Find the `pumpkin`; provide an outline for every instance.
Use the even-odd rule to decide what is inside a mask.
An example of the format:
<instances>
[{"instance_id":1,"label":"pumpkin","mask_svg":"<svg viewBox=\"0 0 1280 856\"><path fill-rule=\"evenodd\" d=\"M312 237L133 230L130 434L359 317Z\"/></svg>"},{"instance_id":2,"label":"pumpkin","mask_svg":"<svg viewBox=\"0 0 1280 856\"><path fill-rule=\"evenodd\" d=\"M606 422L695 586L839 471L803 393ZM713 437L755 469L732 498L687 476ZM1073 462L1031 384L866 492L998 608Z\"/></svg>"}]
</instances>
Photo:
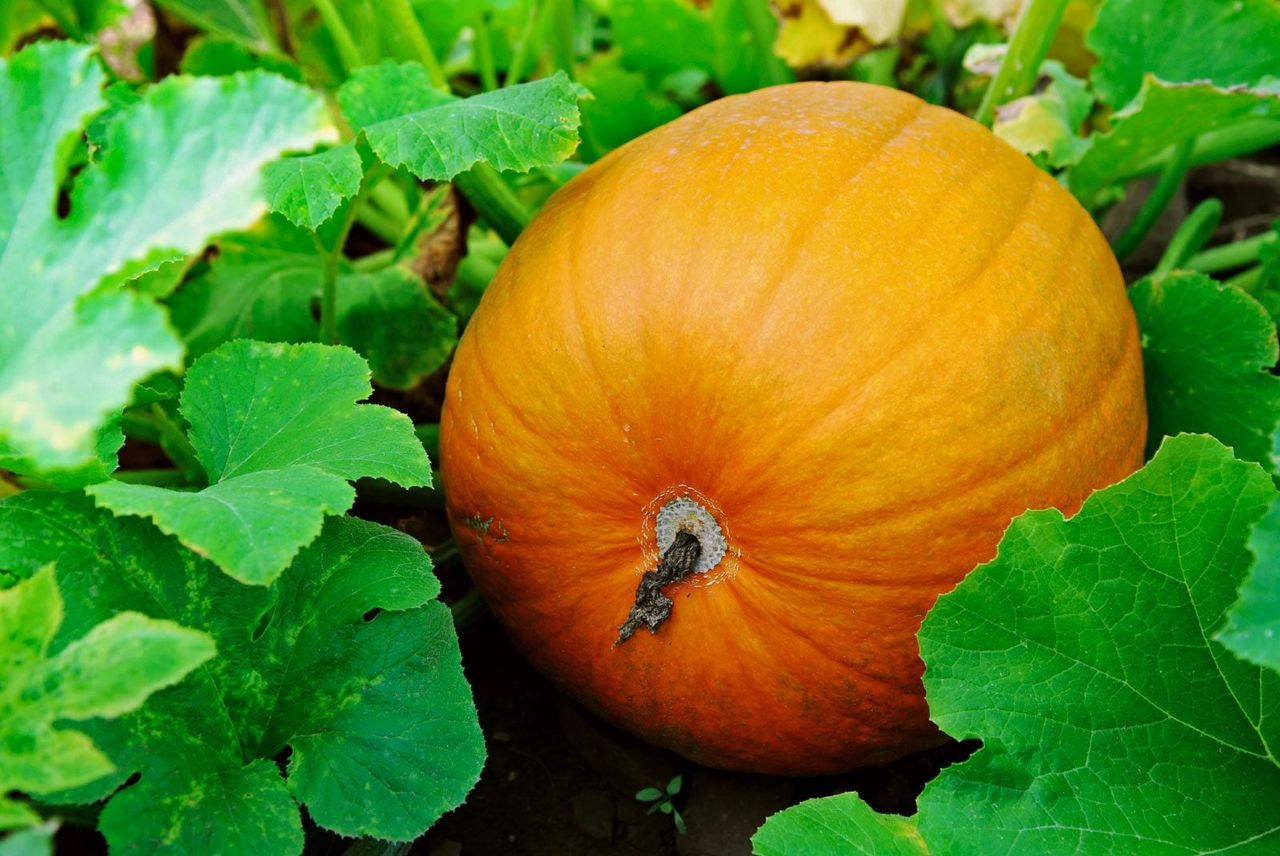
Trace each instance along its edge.
<instances>
[{"instance_id":1,"label":"pumpkin","mask_svg":"<svg viewBox=\"0 0 1280 856\"><path fill-rule=\"evenodd\" d=\"M441 431L442 470L450 520L466 567L516 644L554 682L607 720L704 765L779 774L826 774L899 756L942 742L926 713L916 632L932 602L993 553L1010 518L1033 506L1076 511L1089 492L1125 477L1141 463L1146 426L1137 326L1113 254L1089 217L1063 189L1020 154L970 119L891 89L845 82L790 84L713 102L614 151L559 190L512 247L462 338L448 381Z\"/></svg>"}]
</instances>

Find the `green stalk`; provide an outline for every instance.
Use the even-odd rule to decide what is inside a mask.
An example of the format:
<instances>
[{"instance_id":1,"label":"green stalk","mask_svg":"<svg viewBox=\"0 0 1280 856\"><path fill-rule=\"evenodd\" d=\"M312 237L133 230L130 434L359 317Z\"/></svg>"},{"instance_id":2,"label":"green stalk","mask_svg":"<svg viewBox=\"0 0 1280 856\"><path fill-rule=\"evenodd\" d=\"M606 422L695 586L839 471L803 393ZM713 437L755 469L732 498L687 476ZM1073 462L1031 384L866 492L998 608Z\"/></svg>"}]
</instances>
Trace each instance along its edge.
<instances>
[{"instance_id":1,"label":"green stalk","mask_svg":"<svg viewBox=\"0 0 1280 856\"><path fill-rule=\"evenodd\" d=\"M1251 295L1255 293L1261 281L1262 269L1260 266L1255 266L1226 280L1224 285L1237 288Z\"/></svg>"},{"instance_id":2,"label":"green stalk","mask_svg":"<svg viewBox=\"0 0 1280 856\"><path fill-rule=\"evenodd\" d=\"M1248 154L1280 143L1280 121L1259 120L1204 133L1198 139L1191 166L1195 167ZM1130 172L1120 177L1126 179L1138 177L1162 171L1168 161L1174 157L1175 149L1171 148L1143 163Z\"/></svg>"},{"instance_id":3,"label":"green stalk","mask_svg":"<svg viewBox=\"0 0 1280 856\"><path fill-rule=\"evenodd\" d=\"M342 241L333 249L326 248L322 240L317 235L315 241L324 261L323 270L320 321L322 341L331 344L339 344L336 313L338 262L341 252Z\"/></svg>"},{"instance_id":4,"label":"green stalk","mask_svg":"<svg viewBox=\"0 0 1280 856\"><path fill-rule=\"evenodd\" d=\"M369 201L378 206L389 218L402 224L410 218L412 212L401 187L395 183L393 179L387 178L370 187L368 194Z\"/></svg>"},{"instance_id":5,"label":"green stalk","mask_svg":"<svg viewBox=\"0 0 1280 856\"><path fill-rule=\"evenodd\" d=\"M1130 224L1115 242L1114 251L1117 257L1123 259L1135 250L1153 227L1181 185L1189 168L1196 140L1192 139L1180 143L1175 157L1168 163L1151 192Z\"/></svg>"},{"instance_id":6,"label":"green stalk","mask_svg":"<svg viewBox=\"0 0 1280 856\"><path fill-rule=\"evenodd\" d=\"M189 480L182 471L175 469L141 469L139 470L119 470L113 474L112 479L125 483L167 487L175 487L189 484Z\"/></svg>"},{"instance_id":7,"label":"green stalk","mask_svg":"<svg viewBox=\"0 0 1280 856\"><path fill-rule=\"evenodd\" d=\"M1183 264L1188 269L1211 274L1242 267L1257 262L1260 252L1263 247L1280 239L1280 234L1273 230L1266 233L1231 243L1210 248L1194 255Z\"/></svg>"},{"instance_id":8,"label":"green stalk","mask_svg":"<svg viewBox=\"0 0 1280 856\"><path fill-rule=\"evenodd\" d=\"M173 421L162 407L157 402L148 408L147 415L156 431L158 443L179 470L192 482L203 483L207 480L207 476L193 446L187 436Z\"/></svg>"},{"instance_id":9,"label":"green stalk","mask_svg":"<svg viewBox=\"0 0 1280 856\"><path fill-rule=\"evenodd\" d=\"M408 0L384 0L380 7L391 24L408 38L418 59L427 69L433 85L440 90L448 90L447 77L439 60L431 46Z\"/></svg>"},{"instance_id":10,"label":"green stalk","mask_svg":"<svg viewBox=\"0 0 1280 856\"><path fill-rule=\"evenodd\" d=\"M473 50L480 79L484 91L491 91L498 88L498 80L493 55L491 35L485 13L481 11L476 14L473 23L473 31L474 35Z\"/></svg>"},{"instance_id":11,"label":"green stalk","mask_svg":"<svg viewBox=\"0 0 1280 856\"><path fill-rule=\"evenodd\" d=\"M737 0L740 4L741 11L751 37L752 44L757 56L757 62L764 71L768 85L778 85L790 82L791 77L784 63L773 51L773 47L777 26L767 0Z\"/></svg>"},{"instance_id":12,"label":"green stalk","mask_svg":"<svg viewBox=\"0 0 1280 856\"><path fill-rule=\"evenodd\" d=\"M1199 204L1184 220L1173 236L1153 272L1154 276L1161 277L1178 268L1185 266L1186 262L1207 242L1220 222L1224 207L1218 199L1208 199Z\"/></svg>"},{"instance_id":13,"label":"green stalk","mask_svg":"<svg viewBox=\"0 0 1280 856\"><path fill-rule=\"evenodd\" d=\"M1030 0L1019 19L1000 67L988 86L975 116L976 120L989 127L992 123L996 108L1031 91L1038 77L1040 66L1057 31L1067 4L1067 0Z\"/></svg>"},{"instance_id":14,"label":"green stalk","mask_svg":"<svg viewBox=\"0 0 1280 856\"><path fill-rule=\"evenodd\" d=\"M359 272L370 272L380 270L395 262L397 251L393 248L388 248L370 254L357 259L352 262L353 269Z\"/></svg>"},{"instance_id":15,"label":"green stalk","mask_svg":"<svg viewBox=\"0 0 1280 856\"><path fill-rule=\"evenodd\" d=\"M374 207L366 205L361 207L356 215L355 220L381 240L393 246L399 241L401 233L401 226L393 218Z\"/></svg>"},{"instance_id":16,"label":"green stalk","mask_svg":"<svg viewBox=\"0 0 1280 856\"><path fill-rule=\"evenodd\" d=\"M545 18L544 25L548 28L552 59L556 69L563 71L571 78L575 77L575 60L573 44L573 0L547 0L544 10Z\"/></svg>"},{"instance_id":17,"label":"green stalk","mask_svg":"<svg viewBox=\"0 0 1280 856\"><path fill-rule=\"evenodd\" d=\"M514 46L512 58L507 70L503 86L512 86L518 84L523 78L538 30L539 10L537 0L531 0L525 24Z\"/></svg>"},{"instance_id":18,"label":"green stalk","mask_svg":"<svg viewBox=\"0 0 1280 856\"><path fill-rule=\"evenodd\" d=\"M333 39L340 59L347 73L366 64L365 60L340 14L330 0L314 0L315 7L320 16L325 28Z\"/></svg>"},{"instance_id":19,"label":"green stalk","mask_svg":"<svg viewBox=\"0 0 1280 856\"><path fill-rule=\"evenodd\" d=\"M472 204L480 215L498 234L510 246L532 217L529 210L493 167L482 162L467 172L460 174L452 180L455 185Z\"/></svg>"}]
</instances>

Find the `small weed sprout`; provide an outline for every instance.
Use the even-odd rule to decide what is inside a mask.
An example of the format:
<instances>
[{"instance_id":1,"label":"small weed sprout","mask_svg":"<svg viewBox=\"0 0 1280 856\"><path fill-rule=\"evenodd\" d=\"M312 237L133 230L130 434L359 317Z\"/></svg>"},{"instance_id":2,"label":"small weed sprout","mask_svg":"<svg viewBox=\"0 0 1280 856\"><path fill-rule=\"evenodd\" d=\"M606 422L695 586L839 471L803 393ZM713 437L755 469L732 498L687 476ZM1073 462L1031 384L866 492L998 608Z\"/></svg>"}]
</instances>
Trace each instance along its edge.
<instances>
[{"instance_id":1,"label":"small weed sprout","mask_svg":"<svg viewBox=\"0 0 1280 856\"><path fill-rule=\"evenodd\" d=\"M644 788L636 793L635 797L638 801L651 803L647 814L658 812L671 816L677 831L681 834L685 834L687 829L682 816L673 804L673 799L680 793L682 785L682 775L677 775L666 785L665 790L654 787Z\"/></svg>"}]
</instances>

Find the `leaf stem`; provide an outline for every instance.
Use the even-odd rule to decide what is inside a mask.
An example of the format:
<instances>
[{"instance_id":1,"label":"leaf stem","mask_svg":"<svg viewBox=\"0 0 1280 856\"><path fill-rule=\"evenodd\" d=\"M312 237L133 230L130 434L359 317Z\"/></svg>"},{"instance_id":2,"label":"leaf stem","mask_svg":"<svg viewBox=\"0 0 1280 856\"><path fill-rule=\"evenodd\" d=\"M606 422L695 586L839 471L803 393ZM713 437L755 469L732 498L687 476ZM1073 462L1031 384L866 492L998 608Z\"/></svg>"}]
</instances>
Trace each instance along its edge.
<instances>
[{"instance_id":1,"label":"leaf stem","mask_svg":"<svg viewBox=\"0 0 1280 856\"><path fill-rule=\"evenodd\" d=\"M315 241L324 261L323 270L320 321L322 341L331 344L340 344L337 329L337 284L338 264L342 242L338 242L338 246L332 249L327 248L317 235Z\"/></svg>"},{"instance_id":2,"label":"leaf stem","mask_svg":"<svg viewBox=\"0 0 1280 856\"><path fill-rule=\"evenodd\" d=\"M1226 127L1219 130L1206 132L1199 137L1191 164L1194 167L1236 157L1266 148L1280 143L1280 121L1259 120ZM1129 179L1162 171L1169 160L1175 156L1176 149L1171 146L1160 154L1146 161L1120 178Z\"/></svg>"},{"instance_id":3,"label":"leaf stem","mask_svg":"<svg viewBox=\"0 0 1280 856\"><path fill-rule=\"evenodd\" d=\"M492 39L485 11L479 10L473 20L473 52L483 91L492 91L498 89L498 83L492 47Z\"/></svg>"},{"instance_id":4,"label":"leaf stem","mask_svg":"<svg viewBox=\"0 0 1280 856\"><path fill-rule=\"evenodd\" d=\"M774 53L773 48L777 25L767 0L737 0L744 20L750 34L757 61L764 72L768 85L779 85L791 82L791 75L782 60Z\"/></svg>"},{"instance_id":5,"label":"leaf stem","mask_svg":"<svg viewBox=\"0 0 1280 856\"><path fill-rule=\"evenodd\" d=\"M330 0L314 0L314 4L325 28L332 38L345 71L348 73L366 64L365 60L340 14Z\"/></svg>"},{"instance_id":6,"label":"leaf stem","mask_svg":"<svg viewBox=\"0 0 1280 856\"><path fill-rule=\"evenodd\" d=\"M997 107L1031 91L1038 76L1040 66L1060 25L1068 0L1031 0L1024 7L999 68L987 88L974 119L990 128Z\"/></svg>"},{"instance_id":7,"label":"leaf stem","mask_svg":"<svg viewBox=\"0 0 1280 856\"><path fill-rule=\"evenodd\" d=\"M411 215L411 209L400 186L388 177L369 187L368 199L382 210L388 217L402 225Z\"/></svg>"},{"instance_id":8,"label":"leaf stem","mask_svg":"<svg viewBox=\"0 0 1280 856\"><path fill-rule=\"evenodd\" d=\"M400 239L400 227L393 218L379 209L369 206L362 206L356 215L356 221L386 243L394 246Z\"/></svg>"},{"instance_id":9,"label":"leaf stem","mask_svg":"<svg viewBox=\"0 0 1280 856\"><path fill-rule=\"evenodd\" d=\"M1114 251L1117 257L1123 259L1132 253L1141 243L1158 220L1181 185L1189 168L1196 140L1192 139L1179 144L1175 157L1167 163L1155 185L1134 218L1115 242Z\"/></svg>"},{"instance_id":10,"label":"leaf stem","mask_svg":"<svg viewBox=\"0 0 1280 856\"><path fill-rule=\"evenodd\" d=\"M175 465L191 482L202 483L207 482L207 475L190 440L159 404L155 403L148 408L147 414L157 433L158 443Z\"/></svg>"},{"instance_id":11,"label":"leaf stem","mask_svg":"<svg viewBox=\"0 0 1280 856\"><path fill-rule=\"evenodd\" d=\"M1183 264L1188 269L1212 274L1245 266L1256 262L1263 247L1280 239L1280 233L1273 229L1266 233L1231 243L1210 248L1194 255Z\"/></svg>"},{"instance_id":12,"label":"leaf stem","mask_svg":"<svg viewBox=\"0 0 1280 856\"><path fill-rule=\"evenodd\" d=\"M1262 271L1262 266L1254 266L1226 280L1224 284L1230 287L1234 287L1252 295L1256 292L1261 281Z\"/></svg>"},{"instance_id":13,"label":"leaf stem","mask_svg":"<svg viewBox=\"0 0 1280 856\"><path fill-rule=\"evenodd\" d=\"M517 237L530 220L532 215L529 210L496 170L487 163L479 163L470 170L455 177L453 181L458 190L470 201L480 215L508 245L513 244Z\"/></svg>"},{"instance_id":14,"label":"leaf stem","mask_svg":"<svg viewBox=\"0 0 1280 856\"><path fill-rule=\"evenodd\" d=\"M573 0L547 0L544 10L546 17L544 24L549 30L549 39L553 63L556 69L564 71L572 80L575 76L574 71L575 57L573 39L574 28L573 9Z\"/></svg>"},{"instance_id":15,"label":"leaf stem","mask_svg":"<svg viewBox=\"0 0 1280 856\"><path fill-rule=\"evenodd\" d=\"M511 61L508 66L507 73L504 80L504 86L513 86L519 83L523 78L538 30L539 9L537 0L531 0L524 26L514 46Z\"/></svg>"},{"instance_id":16,"label":"leaf stem","mask_svg":"<svg viewBox=\"0 0 1280 856\"><path fill-rule=\"evenodd\" d=\"M410 42L418 59L426 68L433 85L437 88L445 91L449 89L447 77L439 60L430 44L414 12L409 0L384 0L381 8L392 26L399 30Z\"/></svg>"},{"instance_id":17,"label":"leaf stem","mask_svg":"<svg viewBox=\"0 0 1280 856\"><path fill-rule=\"evenodd\" d=\"M1173 236L1153 271L1154 276L1161 277L1178 268L1182 267L1209 239L1220 222L1223 211L1222 203L1216 199L1207 199L1202 202L1186 217Z\"/></svg>"}]
</instances>

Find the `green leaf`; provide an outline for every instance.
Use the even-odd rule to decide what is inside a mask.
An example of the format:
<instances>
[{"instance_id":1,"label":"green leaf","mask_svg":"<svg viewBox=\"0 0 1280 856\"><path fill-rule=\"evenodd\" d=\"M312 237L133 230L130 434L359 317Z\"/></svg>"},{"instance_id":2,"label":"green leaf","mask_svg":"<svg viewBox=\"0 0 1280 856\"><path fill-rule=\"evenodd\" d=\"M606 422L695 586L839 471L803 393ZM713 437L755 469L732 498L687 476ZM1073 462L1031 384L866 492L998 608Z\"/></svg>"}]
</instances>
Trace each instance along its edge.
<instances>
[{"instance_id":1,"label":"green leaf","mask_svg":"<svg viewBox=\"0 0 1280 856\"><path fill-rule=\"evenodd\" d=\"M71 152L87 120L104 106L100 91L104 76L87 49L59 41L33 45L0 66L0 167L8 177L9 191L0 201L0 444L9 466L29 473L75 469L94 458L100 427L126 404L134 383L158 370L180 366L181 348L160 309L147 298L110 286L202 250L210 236L254 222L263 212L259 169L286 150L310 148L331 134L320 98L300 86L260 72L221 79L169 78L149 90L141 102L122 108L107 128L102 154L75 179L69 216L56 218L54 202Z\"/></svg>"},{"instance_id":2,"label":"green leaf","mask_svg":"<svg viewBox=\"0 0 1280 856\"><path fill-rule=\"evenodd\" d=\"M1280 71L1280 7L1272 0L1237 0L1207 3L1202 0L1108 0L1100 5L1093 27L1086 34L1086 44L1099 59L1091 72L1092 83L1104 102L1118 108L1126 104L1138 94L1147 73L1169 83L1208 82L1221 87L1257 84L1263 76Z\"/></svg>"},{"instance_id":3,"label":"green leaf","mask_svg":"<svg viewBox=\"0 0 1280 856\"><path fill-rule=\"evenodd\" d=\"M191 426L190 439L211 486L196 493L111 481L90 487L89 493L102 505L119 514L150 517L156 525L245 584L268 585L282 573L299 550L319 535L326 516L343 513L355 499L348 481L363 477L383 478L405 486L430 485L430 465L407 417L387 407L356 404L372 394L366 363L351 349L312 344L290 346L237 340L197 360L189 370L179 410Z\"/></svg>"},{"instance_id":4,"label":"green leaf","mask_svg":"<svg viewBox=\"0 0 1280 856\"><path fill-rule=\"evenodd\" d=\"M1112 130L1092 137L1092 143L1068 174L1068 188L1086 207L1093 208L1099 201L1099 195L1109 187L1143 171L1151 161L1172 147L1205 134L1249 122L1280 119L1280 94L1273 90L1226 90L1207 83L1170 84L1147 76L1136 98L1123 109L1114 114Z\"/></svg>"},{"instance_id":5,"label":"green leaf","mask_svg":"<svg viewBox=\"0 0 1280 856\"><path fill-rule=\"evenodd\" d=\"M688 68L696 68L712 75L717 65L716 38L709 18L691 3L680 0L615 0L612 6L611 24L615 43L621 51L626 65L630 68L645 72L654 79Z\"/></svg>"},{"instance_id":6,"label":"green leaf","mask_svg":"<svg viewBox=\"0 0 1280 856\"><path fill-rule=\"evenodd\" d=\"M1266 516L1253 531L1249 545L1256 559L1252 571L1242 587L1239 599L1228 615L1229 621L1216 638L1239 656L1255 664L1280 672L1280 502L1274 502Z\"/></svg>"},{"instance_id":7,"label":"green leaf","mask_svg":"<svg viewBox=\"0 0 1280 856\"><path fill-rule=\"evenodd\" d=\"M1060 62L1051 60L1044 63L1041 74L1050 83L1035 94L1019 98L998 108L992 130L1020 151L1033 155L1044 155L1046 164L1056 168L1078 162L1090 144L1077 134L1093 108L1094 99L1086 83L1068 73Z\"/></svg>"},{"instance_id":8,"label":"green leaf","mask_svg":"<svg viewBox=\"0 0 1280 856\"><path fill-rule=\"evenodd\" d=\"M271 30L270 20L261 0L157 0L158 5L209 33L224 36L239 42L256 51L263 52L271 50L275 40Z\"/></svg>"},{"instance_id":9,"label":"green leaf","mask_svg":"<svg viewBox=\"0 0 1280 856\"><path fill-rule=\"evenodd\" d=\"M137 710L153 692L176 683L215 654L213 641L207 634L132 612L117 613L90 628L79 638L51 649L51 642L63 621L63 603L51 564L0 594L0 659L5 663L5 679L0 688L0 794L16 790L40 795L87 784L113 772L113 764L84 732L53 727L55 720L84 720L94 717L117 717ZM3 812L9 825L21 819L21 809L6 801Z\"/></svg>"},{"instance_id":10,"label":"green leaf","mask_svg":"<svg viewBox=\"0 0 1280 856\"><path fill-rule=\"evenodd\" d=\"M270 217L265 229L229 236L219 242L219 254L206 274L189 280L168 300L174 323L192 356L200 356L233 339L249 338L273 342L300 343L319 339L319 326L312 312L313 303L318 304L323 276L323 261L310 234Z\"/></svg>"},{"instance_id":11,"label":"green leaf","mask_svg":"<svg viewBox=\"0 0 1280 856\"><path fill-rule=\"evenodd\" d=\"M592 92L593 97L581 105L583 146L592 159L597 159L609 151L638 136L678 117L681 113L679 106L661 94L651 91L645 77L639 73L626 70L616 55L598 54L580 69L578 80Z\"/></svg>"},{"instance_id":12,"label":"green leaf","mask_svg":"<svg viewBox=\"0 0 1280 856\"><path fill-rule=\"evenodd\" d=\"M363 173L361 159L352 142L316 154L287 158L268 165L264 172L264 188L268 205L298 226L314 231L334 214L342 202L355 196L360 188Z\"/></svg>"},{"instance_id":13,"label":"green leaf","mask_svg":"<svg viewBox=\"0 0 1280 856\"><path fill-rule=\"evenodd\" d=\"M50 822L36 827L27 828L13 833L0 840L0 856L49 856L52 852L53 836L58 824ZM4 800L0 797L0 806L4 805Z\"/></svg>"},{"instance_id":14,"label":"green leaf","mask_svg":"<svg viewBox=\"0 0 1280 856\"><path fill-rule=\"evenodd\" d=\"M946 769L924 789L915 818L876 816L849 795L809 803L771 818L755 839L760 853L834 852L826 844L839 842L847 852L964 854L1274 852L1280 837L1275 795L1280 794L1280 769L1271 749L1280 739L1280 675L1244 662L1212 638L1249 567L1248 532L1277 492L1258 466L1241 462L1210 437L1182 436L1167 440L1148 466L1120 484L1094 494L1071 521L1054 510L1027 512L1009 526L995 560L975 570L928 613L919 636L932 718L950 735L981 738L983 745L969 760Z\"/></svg>"},{"instance_id":15,"label":"green leaf","mask_svg":"<svg viewBox=\"0 0 1280 856\"><path fill-rule=\"evenodd\" d=\"M338 283L338 330L341 340L357 350L368 359L375 379L384 386L405 390L443 365L457 344L457 319L434 300L419 277L403 268L393 266L374 273L356 273L341 277Z\"/></svg>"},{"instance_id":16,"label":"green leaf","mask_svg":"<svg viewBox=\"0 0 1280 856\"><path fill-rule=\"evenodd\" d=\"M1280 379L1268 371L1277 361L1276 331L1265 309L1245 293L1222 285L1199 273L1176 273L1161 279L1145 278L1129 290L1141 330L1149 421L1148 452L1154 451L1166 436L1186 432L1207 432L1234 448L1237 455L1272 470L1272 436L1280 419Z\"/></svg>"},{"instance_id":17,"label":"green leaf","mask_svg":"<svg viewBox=\"0 0 1280 856\"><path fill-rule=\"evenodd\" d=\"M440 590L421 545L402 533L352 518L334 516L271 589L241 586L140 519L114 519L79 495L25 493L0 504L0 565L28 573L55 556L73 572L62 575L69 625L86 625L125 609L170 617L214 635L220 655L180 686L152 699L140 712L120 720L89 723L87 730L124 774L141 771L140 780L111 797L100 819L112 851L163 849L191 853L300 853L303 845L298 802L319 825L345 835L408 841L420 834L444 812L460 803L480 774L483 744L448 609L433 599ZM271 759L292 748L285 779ZM93 800L101 791L72 795Z\"/></svg>"},{"instance_id":18,"label":"green leaf","mask_svg":"<svg viewBox=\"0 0 1280 856\"><path fill-rule=\"evenodd\" d=\"M298 66L288 59L274 54L262 54L253 52L243 44L226 38L202 36L190 41L180 63L180 71L185 74L204 76L227 76L238 72L262 69L276 73L292 80L302 81L302 73Z\"/></svg>"},{"instance_id":19,"label":"green leaf","mask_svg":"<svg viewBox=\"0 0 1280 856\"><path fill-rule=\"evenodd\" d=\"M640 801L652 801L664 798L665 794L657 788L653 787L647 787L637 792L634 798Z\"/></svg>"},{"instance_id":20,"label":"green leaf","mask_svg":"<svg viewBox=\"0 0 1280 856\"><path fill-rule=\"evenodd\" d=\"M580 117L577 102L585 92L561 72L547 78L459 100L432 88L426 69L417 63L385 63L356 70L338 92L338 101L352 128L362 132L376 155L390 166L406 168L420 179L447 180L483 161L501 170L525 171L564 160L575 150Z\"/></svg>"}]
</instances>

